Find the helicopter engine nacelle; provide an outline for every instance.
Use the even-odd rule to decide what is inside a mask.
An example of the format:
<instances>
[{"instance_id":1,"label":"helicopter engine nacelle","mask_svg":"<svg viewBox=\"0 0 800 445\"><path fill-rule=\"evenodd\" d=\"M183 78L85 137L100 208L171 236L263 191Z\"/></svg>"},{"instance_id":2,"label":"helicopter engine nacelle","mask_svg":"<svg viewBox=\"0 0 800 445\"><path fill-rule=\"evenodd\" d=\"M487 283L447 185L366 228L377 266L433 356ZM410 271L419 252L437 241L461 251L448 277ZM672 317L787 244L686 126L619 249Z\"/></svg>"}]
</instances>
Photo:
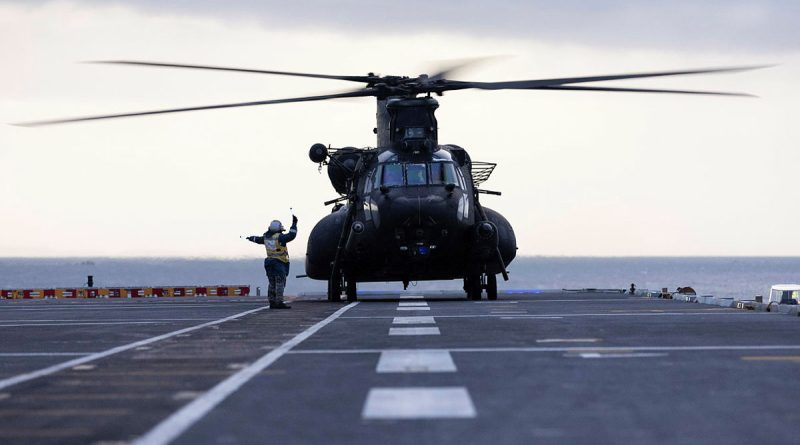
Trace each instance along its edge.
<instances>
[{"instance_id":1,"label":"helicopter engine nacelle","mask_svg":"<svg viewBox=\"0 0 800 445\"><path fill-rule=\"evenodd\" d=\"M474 250L479 257L490 258L495 257L498 244L498 228L493 222L486 220L484 221L478 221L473 227L472 234Z\"/></svg>"},{"instance_id":2,"label":"helicopter engine nacelle","mask_svg":"<svg viewBox=\"0 0 800 445\"><path fill-rule=\"evenodd\" d=\"M487 207L483 207L485 213L487 218L494 226L497 231L497 248L501 254L504 262L507 266L515 258L517 249L516 237L512 227L506 218L499 213Z\"/></svg>"},{"instance_id":3,"label":"helicopter engine nacelle","mask_svg":"<svg viewBox=\"0 0 800 445\"><path fill-rule=\"evenodd\" d=\"M332 185L336 191L341 194L347 194L349 181L352 180L356 167L361 156L360 150L352 147L345 147L334 151L334 153L330 155L327 168L327 172Z\"/></svg>"}]
</instances>

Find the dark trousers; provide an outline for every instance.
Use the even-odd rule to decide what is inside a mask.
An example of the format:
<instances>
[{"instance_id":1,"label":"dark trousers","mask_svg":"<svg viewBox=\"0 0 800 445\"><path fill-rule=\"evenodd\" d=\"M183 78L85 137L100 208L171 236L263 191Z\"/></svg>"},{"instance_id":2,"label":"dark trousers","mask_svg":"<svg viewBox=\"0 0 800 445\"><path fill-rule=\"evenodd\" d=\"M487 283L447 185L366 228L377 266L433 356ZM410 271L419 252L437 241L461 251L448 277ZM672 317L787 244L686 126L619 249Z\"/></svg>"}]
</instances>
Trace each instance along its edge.
<instances>
[{"instance_id":1,"label":"dark trousers","mask_svg":"<svg viewBox=\"0 0 800 445\"><path fill-rule=\"evenodd\" d=\"M286 283L286 279L289 272L289 263L285 263L279 260L268 258L264 260L264 267L269 282L268 291L268 299L270 302L277 303L283 302L283 296Z\"/></svg>"}]
</instances>

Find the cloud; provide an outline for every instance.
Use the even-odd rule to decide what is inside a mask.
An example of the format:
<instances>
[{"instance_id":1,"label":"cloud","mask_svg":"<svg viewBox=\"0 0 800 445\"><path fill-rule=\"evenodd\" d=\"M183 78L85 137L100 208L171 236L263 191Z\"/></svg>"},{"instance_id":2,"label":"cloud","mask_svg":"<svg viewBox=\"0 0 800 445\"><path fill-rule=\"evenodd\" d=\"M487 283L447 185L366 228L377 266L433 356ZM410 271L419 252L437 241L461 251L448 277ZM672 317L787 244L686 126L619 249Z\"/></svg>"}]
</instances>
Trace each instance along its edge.
<instances>
[{"instance_id":1,"label":"cloud","mask_svg":"<svg viewBox=\"0 0 800 445\"><path fill-rule=\"evenodd\" d=\"M620 48L648 48L714 51L782 52L800 50L800 29L796 26L800 13L800 3L792 0L771 0L761 1L729 0L655 2L647 0L611 0L600 2L577 0L550 1L544 0L501 0L490 2L483 0L446 0L442 1L412 0L382 2L349 0L308 0L304 1L246 0L220 2L213 0L72 0L76 2L101 6L122 5L153 14L202 15L224 20L256 22L267 29L318 29L353 34L401 36L410 33L434 32L456 33L473 36L531 39L557 44L571 44ZM31 0L5 2L31 4Z\"/></svg>"}]
</instances>

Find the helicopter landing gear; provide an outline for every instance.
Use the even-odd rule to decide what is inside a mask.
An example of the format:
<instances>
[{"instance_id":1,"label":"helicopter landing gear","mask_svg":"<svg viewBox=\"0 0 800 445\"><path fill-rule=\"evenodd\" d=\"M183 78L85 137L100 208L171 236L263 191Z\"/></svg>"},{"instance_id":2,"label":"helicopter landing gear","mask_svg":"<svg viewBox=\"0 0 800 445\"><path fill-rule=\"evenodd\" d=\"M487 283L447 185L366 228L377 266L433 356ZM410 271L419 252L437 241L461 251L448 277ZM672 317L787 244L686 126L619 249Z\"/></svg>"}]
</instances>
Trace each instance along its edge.
<instances>
[{"instance_id":1,"label":"helicopter landing gear","mask_svg":"<svg viewBox=\"0 0 800 445\"><path fill-rule=\"evenodd\" d=\"M466 291L468 300L481 300L482 296L482 292L485 288L488 300L497 300L497 277L493 274L476 274L474 275L468 275L464 280L464 290Z\"/></svg>"},{"instance_id":2,"label":"helicopter landing gear","mask_svg":"<svg viewBox=\"0 0 800 445\"><path fill-rule=\"evenodd\" d=\"M497 300L497 279L496 275L492 274L485 275L486 279L486 283L485 287L487 295L488 300Z\"/></svg>"},{"instance_id":3,"label":"helicopter landing gear","mask_svg":"<svg viewBox=\"0 0 800 445\"><path fill-rule=\"evenodd\" d=\"M481 275L469 275L465 277L464 282L464 289L467 294L467 298L470 300L480 300L481 298L482 287L481 282Z\"/></svg>"},{"instance_id":4,"label":"helicopter landing gear","mask_svg":"<svg viewBox=\"0 0 800 445\"><path fill-rule=\"evenodd\" d=\"M346 291L345 289L346 297L348 302L353 302L357 301L357 285L355 280L351 279L346 281Z\"/></svg>"},{"instance_id":5,"label":"helicopter landing gear","mask_svg":"<svg viewBox=\"0 0 800 445\"><path fill-rule=\"evenodd\" d=\"M333 273L331 277L328 281L327 297L329 302L337 302L341 301L342 285L342 279L340 273Z\"/></svg>"}]
</instances>

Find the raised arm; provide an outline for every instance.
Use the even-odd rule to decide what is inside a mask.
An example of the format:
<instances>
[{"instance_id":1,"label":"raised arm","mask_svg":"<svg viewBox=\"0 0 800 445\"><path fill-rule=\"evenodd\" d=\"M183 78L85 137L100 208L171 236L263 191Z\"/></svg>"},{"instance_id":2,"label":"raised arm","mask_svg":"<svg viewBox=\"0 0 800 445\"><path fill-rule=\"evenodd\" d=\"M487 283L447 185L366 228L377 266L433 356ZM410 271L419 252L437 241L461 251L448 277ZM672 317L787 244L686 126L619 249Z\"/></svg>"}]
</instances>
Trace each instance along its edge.
<instances>
[{"instance_id":1,"label":"raised arm","mask_svg":"<svg viewBox=\"0 0 800 445\"><path fill-rule=\"evenodd\" d=\"M297 222L298 220L296 216L293 216L292 225L289 230L287 234L280 235L279 240L284 245L289 242L295 239L297 232Z\"/></svg>"}]
</instances>

